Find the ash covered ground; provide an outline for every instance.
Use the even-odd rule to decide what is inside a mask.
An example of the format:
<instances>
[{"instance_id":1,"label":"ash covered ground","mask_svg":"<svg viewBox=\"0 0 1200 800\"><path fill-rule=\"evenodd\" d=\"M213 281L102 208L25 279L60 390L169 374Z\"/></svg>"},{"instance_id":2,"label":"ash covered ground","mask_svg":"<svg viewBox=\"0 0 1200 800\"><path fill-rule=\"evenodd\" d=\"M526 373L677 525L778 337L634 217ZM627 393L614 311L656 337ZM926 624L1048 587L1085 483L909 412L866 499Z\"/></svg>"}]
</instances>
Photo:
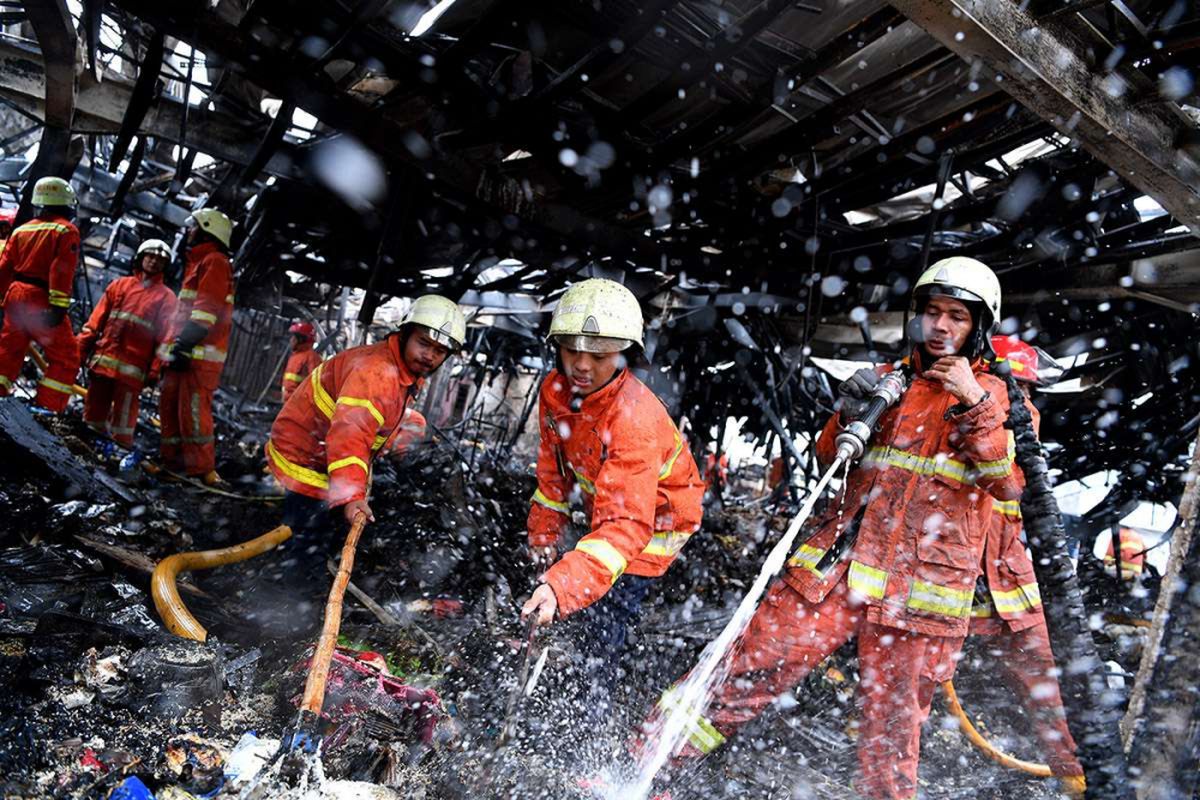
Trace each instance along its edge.
<instances>
[{"instance_id":1,"label":"ash covered ground","mask_svg":"<svg viewBox=\"0 0 1200 800\"><path fill-rule=\"evenodd\" d=\"M261 534L278 524L278 504L260 499L278 492L263 476L259 456L264 420L248 418L246 431L220 439L220 470L243 500L137 474L123 475L98 453L91 435L69 417L39 424L65 444L90 480L70 484L9 432L0 437L0 464L9 523L0 543L0 790L6 798L101 798L134 775L157 797L234 797L247 783L234 769L255 743L262 752L294 721L307 650L315 640L330 579L326 560L337 556L344 531L331 529L326 542L281 549L239 564L188 574L183 599L211 635L206 644L187 642L165 632L149 594L149 567L171 553L227 546ZM534 482L526 463L484 455L469 444L443 439L377 470L372 500L378 519L362 537L353 582L383 609L386 622L351 596L346 600L338 672L326 701L325 771L346 796L363 796L369 783L382 798L595 798L585 779L623 768L626 734L719 631L788 518L739 501L709 508L704 528L652 593L627 653L610 730L582 730L570 701L575 662L567 627L539 641L550 648L541 679L530 697L509 703L522 663L522 631L516 612L536 579L524 553L525 518ZM856 666L848 646L714 756L671 780L672 797L853 798ZM923 736L921 772L924 797L1057 797L1056 784L998 767L970 746L939 702ZM1038 760L1030 723L989 670L986 652L970 648L956 679L965 707L1000 747L1019 757ZM1110 640L1105 646L1132 668L1136 649ZM113 494L96 476L118 480L125 499ZM620 796L611 777L601 796Z\"/></svg>"}]
</instances>

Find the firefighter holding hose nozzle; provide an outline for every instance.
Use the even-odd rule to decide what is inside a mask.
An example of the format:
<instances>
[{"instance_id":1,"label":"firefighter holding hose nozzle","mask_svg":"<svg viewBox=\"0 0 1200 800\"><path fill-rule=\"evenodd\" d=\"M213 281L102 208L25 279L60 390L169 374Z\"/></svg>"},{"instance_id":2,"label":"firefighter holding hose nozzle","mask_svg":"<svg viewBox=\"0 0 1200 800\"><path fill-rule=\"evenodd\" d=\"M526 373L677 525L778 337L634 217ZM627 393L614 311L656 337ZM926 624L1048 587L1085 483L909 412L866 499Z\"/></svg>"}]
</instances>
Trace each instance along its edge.
<instances>
[{"instance_id":1,"label":"firefighter holding hose nozzle","mask_svg":"<svg viewBox=\"0 0 1200 800\"><path fill-rule=\"evenodd\" d=\"M941 665L948 679L967 629L994 500L1019 500L1024 480L1014 461L1011 435L1004 427L1009 404L1003 381L985 372L1000 314L1000 285L992 270L972 258L952 257L935 263L917 279L911 301L912 320L907 331L915 346L899 368L912 375L908 389L881 417L859 465L850 471L843 492L810 527L783 575L770 589L732 653L729 674L716 689L704 717L696 716L681 758L697 758L713 750L783 694L790 691L843 643L856 636L861 678L858 790L866 797L905 800L916 796L922 706L919 689L928 665ZM894 368L890 366L859 371L839 387L841 409L828 421L817 443L817 456L827 465L834 461L839 434L866 409L880 379ZM669 689L658 705L668 711L677 697ZM644 730L657 729L653 717Z\"/></svg>"}]
</instances>

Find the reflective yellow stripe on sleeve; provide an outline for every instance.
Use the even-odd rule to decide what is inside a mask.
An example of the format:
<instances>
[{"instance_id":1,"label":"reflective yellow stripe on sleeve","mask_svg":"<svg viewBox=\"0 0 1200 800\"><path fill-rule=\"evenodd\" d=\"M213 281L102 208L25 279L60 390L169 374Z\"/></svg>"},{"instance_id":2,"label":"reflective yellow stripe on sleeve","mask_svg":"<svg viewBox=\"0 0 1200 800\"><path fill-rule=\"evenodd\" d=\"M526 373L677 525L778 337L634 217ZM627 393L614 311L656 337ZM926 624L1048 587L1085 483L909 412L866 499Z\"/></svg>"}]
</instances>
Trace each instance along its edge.
<instances>
[{"instance_id":1,"label":"reflective yellow stripe on sleeve","mask_svg":"<svg viewBox=\"0 0 1200 800\"><path fill-rule=\"evenodd\" d=\"M674 557L685 545L694 532L688 531L661 531L654 533L649 543L642 551L642 555L665 557Z\"/></svg>"},{"instance_id":2,"label":"reflective yellow stripe on sleeve","mask_svg":"<svg viewBox=\"0 0 1200 800\"><path fill-rule=\"evenodd\" d=\"M339 396L336 402L337 405L343 405L353 407L359 407L367 409L377 421L378 425L383 426L385 423L385 417L369 399L344 396Z\"/></svg>"},{"instance_id":3,"label":"reflective yellow stripe on sleeve","mask_svg":"<svg viewBox=\"0 0 1200 800\"><path fill-rule=\"evenodd\" d=\"M689 714L690 718L688 723L689 743L701 753L707 755L722 745L726 740L725 736L718 731L707 718L692 709ZM663 693L658 704L659 708L668 714L680 705L675 689L669 689Z\"/></svg>"},{"instance_id":4,"label":"reflective yellow stripe on sleeve","mask_svg":"<svg viewBox=\"0 0 1200 800\"><path fill-rule=\"evenodd\" d=\"M793 554L787 562L788 566L794 566L803 567L815 573L817 565L826 554L826 550L814 547L807 544L802 544Z\"/></svg>"},{"instance_id":5,"label":"reflective yellow stripe on sleeve","mask_svg":"<svg viewBox=\"0 0 1200 800\"><path fill-rule=\"evenodd\" d=\"M325 490L329 489L329 482L328 475L316 471L293 463L287 459L277 450L272 441L268 440L266 448L271 461L286 475L296 481Z\"/></svg>"},{"instance_id":6,"label":"reflective yellow stripe on sleeve","mask_svg":"<svg viewBox=\"0 0 1200 800\"><path fill-rule=\"evenodd\" d=\"M333 399L321 384L321 378L323 370L323 365L318 365L310 375L310 380L312 381L314 402L317 407L327 418L332 419L335 408L335 403Z\"/></svg>"},{"instance_id":7,"label":"reflective yellow stripe on sleeve","mask_svg":"<svg viewBox=\"0 0 1200 800\"><path fill-rule=\"evenodd\" d=\"M611 583L615 583L618 578L623 574L627 567L627 561L614 546L604 539L596 538L590 539L586 538L579 541L574 549L588 555L600 562L609 572L611 576Z\"/></svg>"},{"instance_id":8,"label":"reflective yellow stripe on sleeve","mask_svg":"<svg viewBox=\"0 0 1200 800\"><path fill-rule=\"evenodd\" d=\"M684 447L684 442L677 430L674 431L675 445L673 452L661 469L658 478L661 482L671 475L673 468Z\"/></svg>"},{"instance_id":9,"label":"reflective yellow stripe on sleeve","mask_svg":"<svg viewBox=\"0 0 1200 800\"><path fill-rule=\"evenodd\" d=\"M217 315L197 309L191 310L190 318L192 321L205 322L211 325L217 323Z\"/></svg>"},{"instance_id":10,"label":"reflective yellow stripe on sleeve","mask_svg":"<svg viewBox=\"0 0 1200 800\"><path fill-rule=\"evenodd\" d=\"M992 504L993 511L1009 518L1020 520L1022 517L1020 504L1020 500L1011 500L1005 501L993 499Z\"/></svg>"},{"instance_id":11,"label":"reflective yellow stripe on sleeve","mask_svg":"<svg viewBox=\"0 0 1200 800\"><path fill-rule=\"evenodd\" d=\"M73 393L72 387L68 385L49 378L43 377L39 382L39 386L70 395Z\"/></svg>"},{"instance_id":12,"label":"reflective yellow stripe on sleeve","mask_svg":"<svg viewBox=\"0 0 1200 800\"><path fill-rule=\"evenodd\" d=\"M569 507L567 503L559 502L552 500L548 497L538 488L532 498L533 502L537 503L545 507L560 513L569 514Z\"/></svg>"},{"instance_id":13,"label":"reflective yellow stripe on sleeve","mask_svg":"<svg viewBox=\"0 0 1200 800\"><path fill-rule=\"evenodd\" d=\"M361 458L354 456L350 456L331 462L328 466L328 472L331 473L337 470L350 466L359 466L363 471L369 475L370 470L366 462Z\"/></svg>"},{"instance_id":14,"label":"reflective yellow stripe on sleeve","mask_svg":"<svg viewBox=\"0 0 1200 800\"><path fill-rule=\"evenodd\" d=\"M991 597L997 611L1004 613L1019 613L1031 611L1041 605L1040 591L1036 583L1020 584L1016 589L1006 591L990 590Z\"/></svg>"},{"instance_id":15,"label":"reflective yellow stripe on sleeve","mask_svg":"<svg viewBox=\"0 0 1200 800\"><path fill-rule=\"evenodd\" d=\"M285 372L283 378L286 381L295 382L299 383L302 379L300 375L296 373Z\"/></svg>"},{"instance_id":16,"label":"reflective yellow stripe on sleeve","mask_svg":"<svg viewBox=\"0 0 1200 800\"><path fill-rule=\"evenodd\" d=\"M48 297L48 304L56 307L65 308L69 306L70 302L70 296L64 292L56 290L49 290Z\"/></svg>"},{"instance_id":17,"label":"reflective yellow stripe on sleeve","mask_svg":"<svg viewBox=\"0 0 1200 800\"><path fill-rule=\"evenodd\" d=\"M182 289L178 294L178 298L180 301L191 300L197 296L197 291L194 289Z\"/></svg>"}]
</instances>

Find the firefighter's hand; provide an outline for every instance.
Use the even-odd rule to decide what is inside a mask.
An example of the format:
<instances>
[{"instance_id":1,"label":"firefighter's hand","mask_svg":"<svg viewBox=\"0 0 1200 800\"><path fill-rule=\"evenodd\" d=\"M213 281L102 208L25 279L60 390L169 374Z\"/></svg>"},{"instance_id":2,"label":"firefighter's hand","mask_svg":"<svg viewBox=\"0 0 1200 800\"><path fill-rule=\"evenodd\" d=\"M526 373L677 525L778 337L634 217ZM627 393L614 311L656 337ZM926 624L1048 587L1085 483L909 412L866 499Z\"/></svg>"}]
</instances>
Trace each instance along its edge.
<instances>
[{"instance_id":1,"label":"firefighter's hand","mask_svg":"<svg viewBox=\"0 0 1200 800\"><path fill-rule=\"evenodd\" d=\"M986 392L978 382L968 360L960 356L946 356L939 359L925 373L925 377L939 383L960 401L968 406L973 406L982 400Z\"/></svg>"},{"instance_id":2,"label":"firefighter's hand","mask_svg":"<svg viewBox=\"0 0 1200 800\"><path fill-rule=\"evenodd\" d=\"M530 545L529 550L530 558L539 575L551 566L557 559L558 553L556 545L542 546L534 546Z\"/></svg>"},{"instance_id":3,"label":"firefighter's hand","mask_svg":"<svg viewBox=\"0 0 1200 800\"><path fill-rule=\"evenodd\" d=\"M558 607L558 602L553 590L548 584L541 584L534 592L530 599L524 605L521 612L522 621L528 619L532 616L535 620L536 625L541 626L547 625L553 621Z\"/></svg>"},{"instance_id":4,"label":"firefighter's hand","mask_svg":"<svg viewBox=\"0 0 1200 800\"><path fill-rule=\"evenodd\" d=\"M167 363L167 367L173 371L182 372L187 371L191 365L191 357L188 351L177 345L172 348L170 360Z\"/></svg>"},{"instance_id":5,"label":"firefighter's hand","mask_svg":"<svg viewBox=\"0 0 1200 800\"><path fill-rule=\"evenodd\" d=\"M48 328L56 328L62 323L67 313L66 309L59 307L50 307L44 311L43 320L43 324Z\"/></svg>"},{"instance_id":6,"label":"firefighter's hand","mask_svg":"<svg viewBox=\"0 0 1200 800\"><path fill-rule=\"evenodd\" d=\"M838 406L845 418L854 419L861 415L865 409L869 398L880 378L873 368L861 368L849 378L841 383L838 388L839 401Z\"/></svg>"},{"instance_id":7,"label":"firefighter's hand","mask_svg":"<svg viewBox=\"0 0 1200 800\"><path fill-rule=\"evenodd\" d=\"M344 518L348 523L353 524L356 516L360 513L365 514L367 522L374 522L375 518L369 505L365 499L360 499L346 504L343 508Z\"/></svg>"}]
</instances>

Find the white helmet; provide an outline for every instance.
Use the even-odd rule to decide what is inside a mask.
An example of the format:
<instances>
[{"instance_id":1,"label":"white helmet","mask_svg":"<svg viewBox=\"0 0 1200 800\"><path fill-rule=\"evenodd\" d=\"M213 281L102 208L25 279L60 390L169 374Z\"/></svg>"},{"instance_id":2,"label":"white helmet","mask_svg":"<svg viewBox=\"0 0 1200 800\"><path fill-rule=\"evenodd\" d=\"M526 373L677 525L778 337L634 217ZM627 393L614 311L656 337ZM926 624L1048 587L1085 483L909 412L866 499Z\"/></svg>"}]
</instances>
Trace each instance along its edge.
<instances>
[{"instance_id":1,"label":"white helmet","mask_svg":"<svg viewBox=\"0 0 1200 800\"><path fill-rule=\"evenodd\" d=\"M548 338L573 350L594 353L611 353L623 351L635 344L643 347L643 319L640 305L631 291L624 286L612 280L592 278L573 285L561 297L553 313Z\"/></svg>"},{"instance_id":2,"label":"white helmet","mask_svg":"<svg viewBox=\"0 0 1200 800\"><path fill-rule=\"evenodd\" d=\"M460 350L463 346L466 336L466 320L458 304L442 295L428 294L417 298L401 321L401 325L413 324L423 326L433 339L443 345L455 350Z\"/></svg>"},{"instance_id":3,"label":"white helmet","mask_svg":"<svg viewBox=\"0 0 1200 800\"><path fill-rule=\"evenodd\" d=\"M163 240L151 238L144 241L140 244L136 252L135 261L139 261L143 255L148 253L159 255L170 260L171 254L169 245Z\"/></svg>"},{"instance_id":4,"label":"white helmet","mask_svg":"<svg viewBox=\"0 0 1200 800\"><path fill-rule=\"evenodd\" d=\"M909 310L915 315L922 309L924 300L933 295L944 295L980 307L979 319L974 320L975 325L965 353L971 357L991 354L991 338L999 327L1001 307L1001 290L998 278L990 268L976 259L960 256L954 256L936 262L923 272L914 286Z\"/></svg>"}]
</instances>

